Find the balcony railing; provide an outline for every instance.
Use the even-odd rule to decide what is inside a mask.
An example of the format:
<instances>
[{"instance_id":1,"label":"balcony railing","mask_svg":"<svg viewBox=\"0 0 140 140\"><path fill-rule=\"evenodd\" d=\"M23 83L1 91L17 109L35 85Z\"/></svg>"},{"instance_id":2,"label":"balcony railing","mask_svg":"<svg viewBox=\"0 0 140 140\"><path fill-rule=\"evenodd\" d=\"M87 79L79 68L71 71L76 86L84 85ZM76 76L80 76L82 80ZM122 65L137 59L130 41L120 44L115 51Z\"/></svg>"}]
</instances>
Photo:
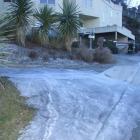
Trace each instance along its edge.
<instances>
[{"instance_id":1,"label":"balcony railing","mask_svg":"<svg viewBox=\"0 0 140 140\"><path fill-rule=\"evenodd\" d=\"M103 33L114 32L118 32L134 40L135 40L135 36L133 35L131 31L124 27L120 27L116 25L114 25L112 26L99 27L95 28L81 28L79 32L82 33L86 34L97 33Z\"/></svg>"}]
</instances>

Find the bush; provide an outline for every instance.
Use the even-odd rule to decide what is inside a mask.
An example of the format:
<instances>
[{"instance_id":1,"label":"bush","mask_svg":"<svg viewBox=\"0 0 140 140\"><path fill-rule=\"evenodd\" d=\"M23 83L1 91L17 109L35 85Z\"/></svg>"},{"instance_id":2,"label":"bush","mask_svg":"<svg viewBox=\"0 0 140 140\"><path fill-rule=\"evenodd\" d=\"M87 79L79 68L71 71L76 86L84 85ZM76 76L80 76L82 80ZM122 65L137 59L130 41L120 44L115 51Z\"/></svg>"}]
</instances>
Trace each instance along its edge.
<instances>
[{"instance_id":1,"label":"bush","mask_svg":"<svg viewBox=\"0 0 140 140\"><path fill-rule=\"evenodd\" d=\"M27 40L28 41L32 43L39 44L40 46L41 43L39 38L37 29L35 29L33 28L27 36L26 38Z\"/></svg>"},{"instance_id":2,"label":"bush","mask_svg":"<svg viewBox=\"0 0 140 140\"><path fill-rule=\"evenodd\" d=\"M85 61L86 62L93 62L94 58L94 50L89 50L89 49L85 47L80 47L82 48L76 48L73 50L72 59L76 59Z\"/></svg>"},{"instance_id":3,"label":"bush","mask_svg":"<svg viewBox=\"0 0 140 140\"><path fill-rule=\"evenodd\" d=\"M104 44L104 47L106 47L110 49L113 54L118 54L119 51L114 42L110 41L106 41Z\"/></svg>"},{"instance_id":4,"label":"bush","mask_svg":"<svg viewBox=\"0 0 140 140\"><path fill-rule=\"evenodd\" d=\"M49 42L52 48L57 49L65 49L65 45L63 44L65 44L63 39L62 38L58 36L59 37L51 37L49 38Z\"/></svg>"},{"instance_id":5,"label":"bush","mask_svg":"<svg viewBox=\"0 0 140 140\"><path fill-rule=\"evenodd\" d=\"M72 43L72 48L79 48L79 44L80 45L78 41L76 41Z\"/></svg>"},{"instance_id":6,"label":"bush","mask_svg":"<svg viewBox=\"0 0 140 140\"><path fill-rule=\"evenodd\" d=\"M44 60L45 62L49 60L49 54L46 52L45 51L42 55L43 62Z\"/></svg>"},{"instance_id":7,"label":"bush","mask_svg":"<svg viewBox=\"0 0 140 140\"><path fill-rule=\"evenodd\" d=\"M99 47L95 49L94 58L94 60L100 63L111 63L113 59L112 58L112 54L110 50L111 49L106 48L108 47L100 48Z\"/></svg>"},{"instance_id":8,"label":"bush","mask_svg":"<svg viewBox=\"0 0 140 140\"><path fill-rule=\"evenodd\" d=\"M81 48L80 53L80 55L83 61L84 60L86 62L93 62L94 58L94 51L87 48Z\"/></svg>"},{"instance_id":9,"label":"bush","mask_svg":"<svg viewBox=\"0 0 140 140\"><path fill-rule=\"evenodd\" d=\"M31 51L28 55L32 60L37 59L38 55L35 51Z\"/></svg>"}]
</instances>

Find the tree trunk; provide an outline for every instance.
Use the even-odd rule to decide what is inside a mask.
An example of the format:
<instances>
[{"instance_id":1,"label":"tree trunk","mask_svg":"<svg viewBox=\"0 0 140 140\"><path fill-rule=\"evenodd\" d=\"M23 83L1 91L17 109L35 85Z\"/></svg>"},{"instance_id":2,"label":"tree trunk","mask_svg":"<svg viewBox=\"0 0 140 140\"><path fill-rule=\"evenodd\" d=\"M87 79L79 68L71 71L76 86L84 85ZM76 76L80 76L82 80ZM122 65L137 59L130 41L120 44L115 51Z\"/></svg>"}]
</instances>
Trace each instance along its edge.
<instances>
[{"instance_id":1,"label":"tree trunk","mask_svg":"<svg viewBox=\"0 0 140 140\"><path fill-rule=\"evenodd\" d=\"M4 90L5 89L2 83L0 81L0 89Z\"/></svg>"},{"instance_id":2,"label":"tree trunk","mask_svg":"<svg viewBox=\"0 0 140 140\"><path fill-rule=\"evenodd\" d=\"M67 37L65 41L67 51L71 52L72 39L69 37Z\"/></svg>"}]
</instances>

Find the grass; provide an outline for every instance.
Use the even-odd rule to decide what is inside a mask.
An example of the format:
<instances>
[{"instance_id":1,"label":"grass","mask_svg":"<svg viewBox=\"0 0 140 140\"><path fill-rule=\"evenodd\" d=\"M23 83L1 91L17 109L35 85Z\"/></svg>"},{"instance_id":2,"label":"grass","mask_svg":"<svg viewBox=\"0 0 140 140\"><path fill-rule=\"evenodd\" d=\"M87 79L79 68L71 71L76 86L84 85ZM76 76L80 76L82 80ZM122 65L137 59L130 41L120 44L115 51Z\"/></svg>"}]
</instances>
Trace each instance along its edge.
<instances>
[{"instance_id":1,"label":"grass","mask_svg":"<svg viewBox=\"0 0 140 140\"><path fill-rule=\"evenodd\" d=\"M0 140L17 140L19 136L19 131L23 129L31 120L33 116L35 111L34 109L29 107L26 105L25 104L25 98L20 96L19 92L14 86L8 79L4 77L0 77Z\"/></svg>"}]
</instances>

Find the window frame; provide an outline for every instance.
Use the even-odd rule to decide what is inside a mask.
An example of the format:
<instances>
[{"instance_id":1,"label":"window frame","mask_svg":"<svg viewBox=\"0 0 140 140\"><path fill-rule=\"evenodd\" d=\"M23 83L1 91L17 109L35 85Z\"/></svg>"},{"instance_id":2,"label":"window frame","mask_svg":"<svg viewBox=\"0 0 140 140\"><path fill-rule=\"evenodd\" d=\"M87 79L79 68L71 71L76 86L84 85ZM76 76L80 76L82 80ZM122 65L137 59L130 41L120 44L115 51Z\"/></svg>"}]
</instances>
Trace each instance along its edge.
<instances>
[{"instance_id":1,"label":"window frame","mask_svg":"<svg viewBox=\"0 0 140 140\"><path fill-rule=\"evenodd\" d=\"M41 5L42 4L55 5L56 1L57 0L52 0L55 2L53 3L48 2L51 0L42 0L45 2L41 2L41 0L40 1Z\"/></svg>"},{"instance_id":2,"label":"window frame","mask_svg":"<svg viewBox=\"0 0 140 140\"><path fill-rule=\"evenodd\" d=\"M3 0L4 3L8 2L12 2L12 0Z\"/></svg>"}]
</instances>

